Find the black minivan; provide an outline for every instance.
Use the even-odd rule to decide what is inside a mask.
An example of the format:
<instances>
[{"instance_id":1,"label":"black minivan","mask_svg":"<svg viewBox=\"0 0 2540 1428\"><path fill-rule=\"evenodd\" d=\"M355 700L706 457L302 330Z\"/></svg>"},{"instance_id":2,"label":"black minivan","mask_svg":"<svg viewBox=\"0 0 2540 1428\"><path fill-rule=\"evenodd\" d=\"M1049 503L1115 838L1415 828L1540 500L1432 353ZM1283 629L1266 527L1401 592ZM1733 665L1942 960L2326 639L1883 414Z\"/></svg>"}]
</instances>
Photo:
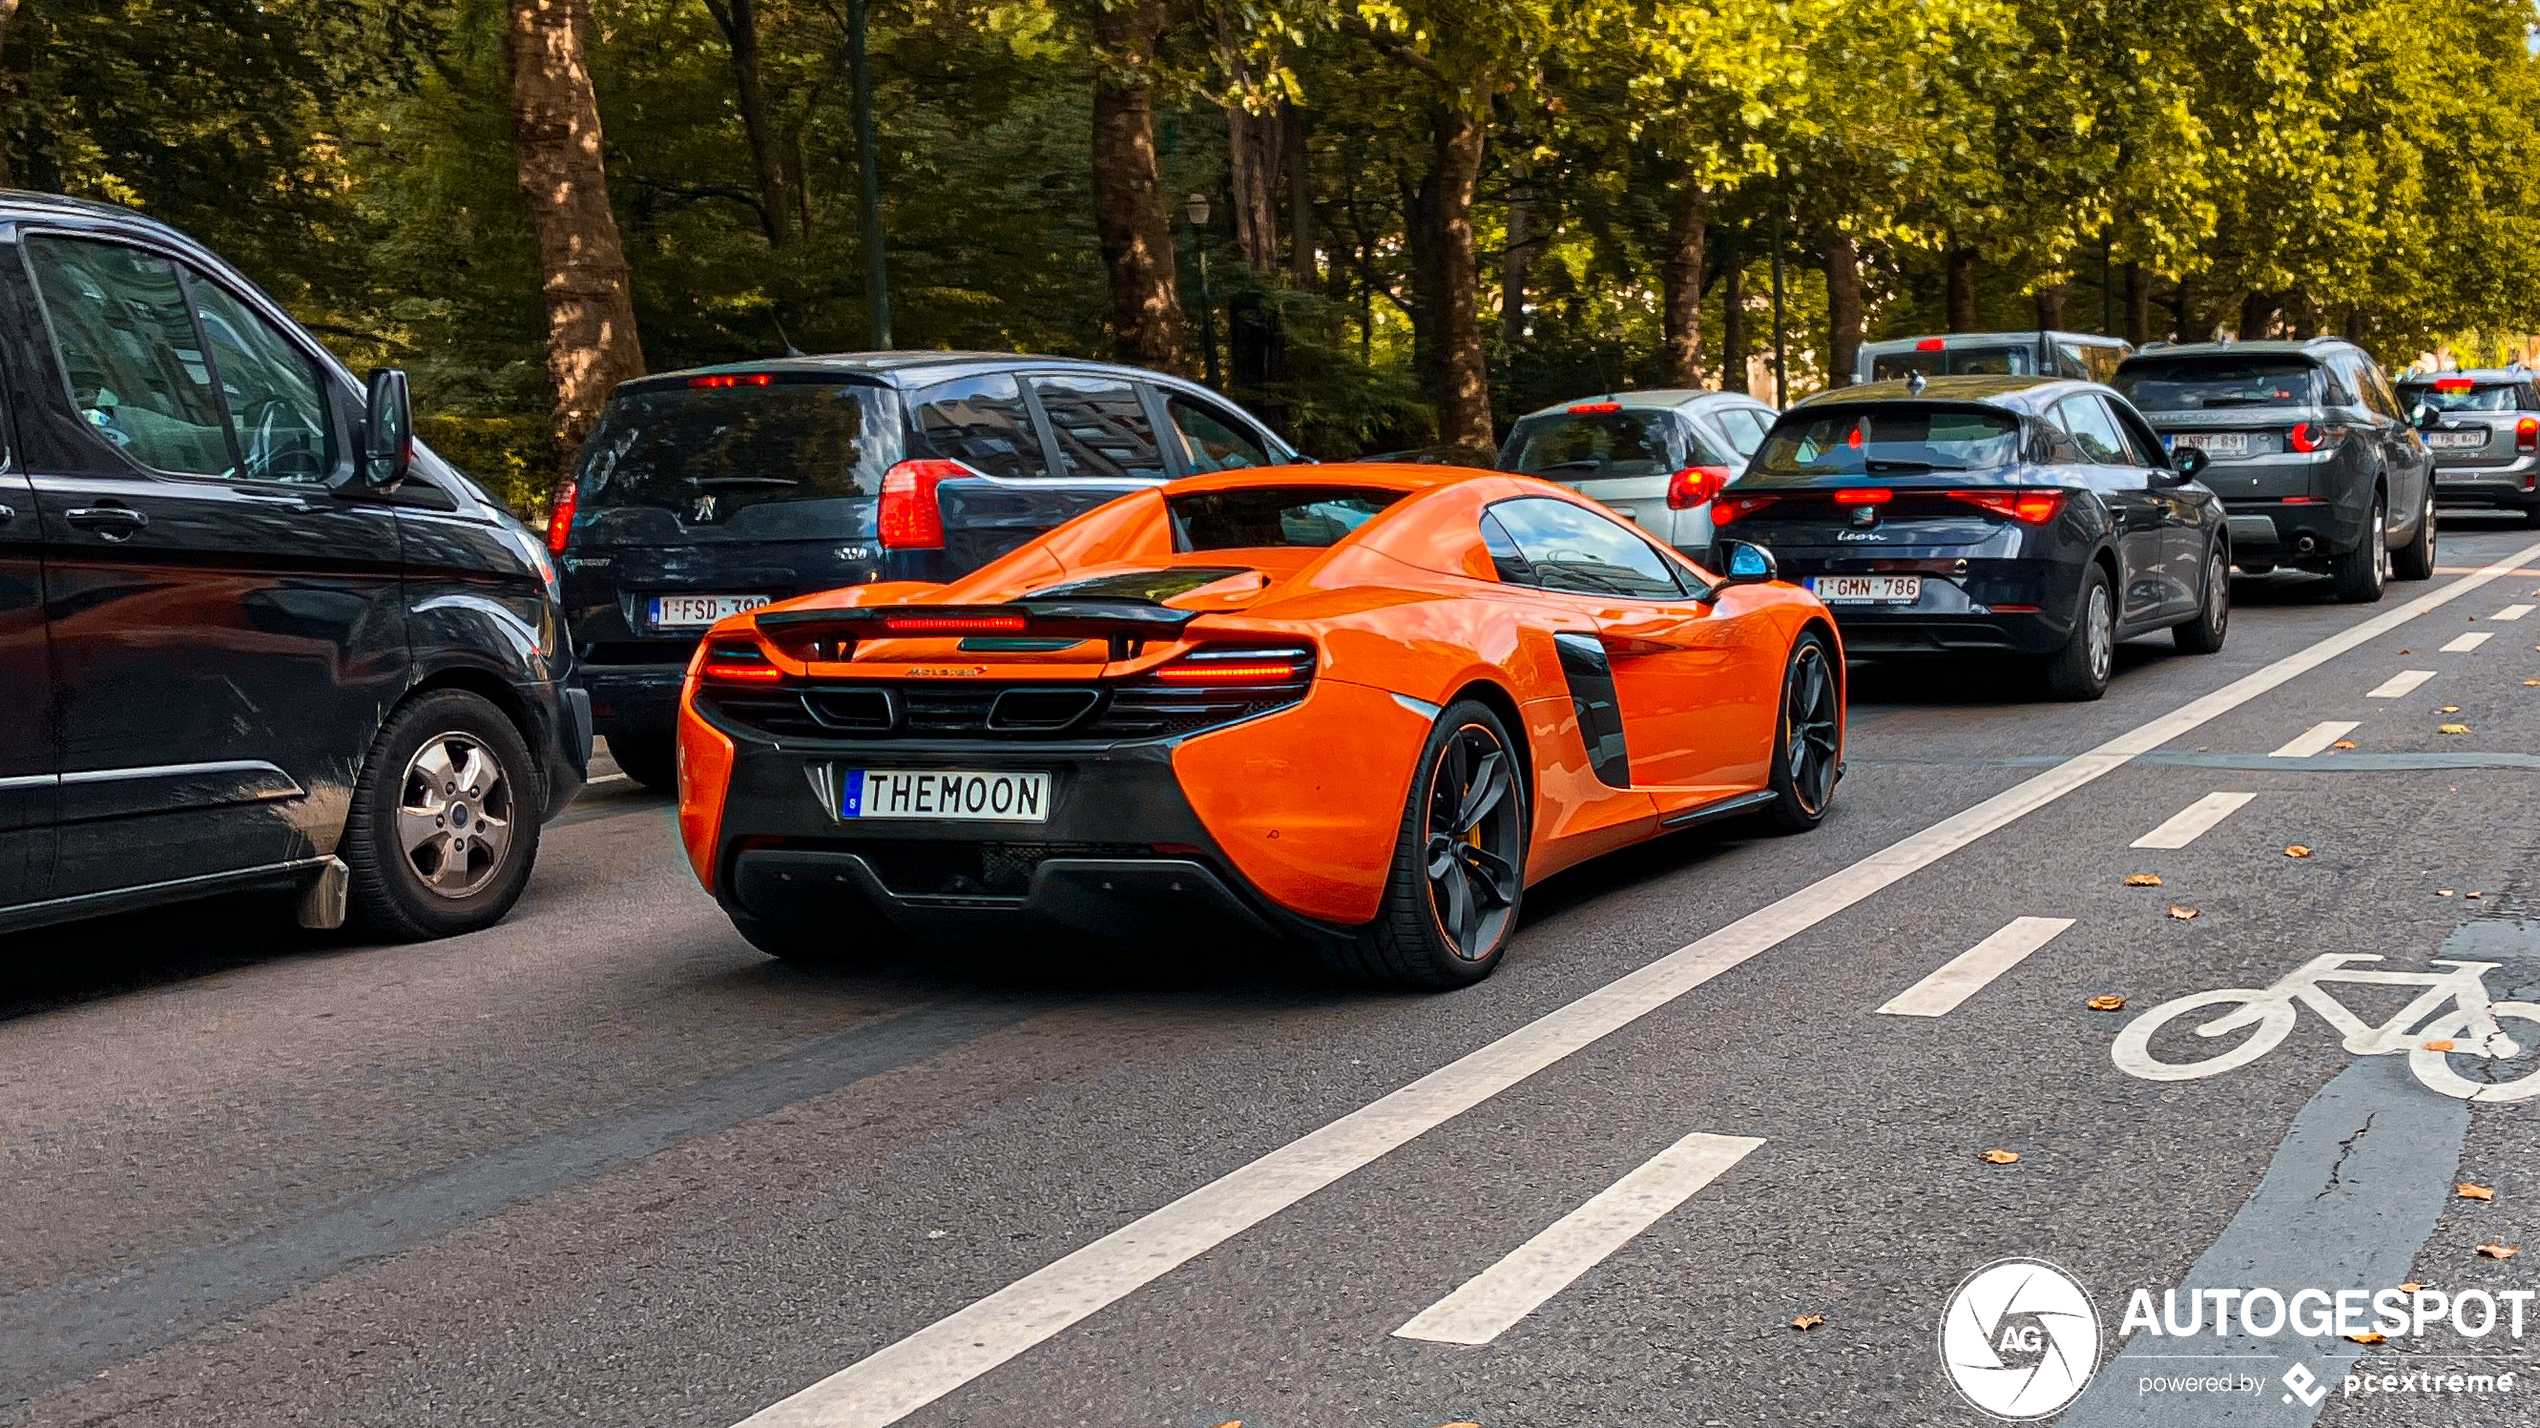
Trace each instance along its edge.
<instances>
[{"instance_id":1,"label":"black minivan","mask_svg":"<svg viewBox=\"0 0 2540 1428\"><path fill-rule=\"evenodd\" d=\"M685 666L702 632L720 618L782 598L881 579L949 580L1122 493L1181 476L1302 459L1263 424L1200 385L1136 368L1028 355L925 352L794 357L653 375L619 385L552 511L547 546L560 560L572 641L592 698L595 725L621 769L648 787L673 787L675 704Z\"/></svg>"},{"instance_id":2,"label":"black minivan","mask_svg":"<svg viewBox=\"0 0 2540 1428\"><path fill-rule=\"evenodd\" d=\"M403 373L373 372L366 388L251 283L177 231L113 207L32 194L0 193L0 664L0 931L245 888L299 888L302 921L406 939L486 927L507 913L531 874L541 826L583 786L590 743L587 702L575 687L552 564L531 533L457 470L414 441Z\"/></svg>"}]
</instances>

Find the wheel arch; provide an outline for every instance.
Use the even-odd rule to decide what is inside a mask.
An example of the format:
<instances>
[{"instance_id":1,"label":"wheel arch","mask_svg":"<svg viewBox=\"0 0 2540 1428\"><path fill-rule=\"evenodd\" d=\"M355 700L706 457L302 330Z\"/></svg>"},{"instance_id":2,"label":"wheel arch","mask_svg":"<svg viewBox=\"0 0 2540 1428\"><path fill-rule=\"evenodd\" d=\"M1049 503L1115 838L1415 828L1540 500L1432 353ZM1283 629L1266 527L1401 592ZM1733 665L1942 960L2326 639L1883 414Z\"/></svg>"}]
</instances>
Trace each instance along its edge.
<instances>
[{"instance_id":1,"label":"wheel arch","mask_svg":"<svg viewBox=\"0 0 2540 1428\"><path fill-rule=\"evenodd\" d=\"M1531 740L1520 704L1509 689L1491 678L1470 678L1455 689L1441 705L1441 710L1467 698L1482 703L1498 715L1516 745L1519 774L1524 783L1528 817L1528 834L1532 837L1540 810L1536 794L1537 779Z\"/></svg>"},{"instance_id":2,"label":"wheel arch","mask_svg":"<svg viewBox=\"0 0 2540 1428\"><path fill-rule=\"evenodd\" d=\"M537 755L544 734L534 713L515 688L494 671L466 665L451 665L427 674L410 686L395 706L383 712L380 723L383 729L404 706L441 690L457 690L483 697L506 718L531 754L531 764L540 782L541 807L547 802L549 771Z\"/></svg>"}]
</instances>

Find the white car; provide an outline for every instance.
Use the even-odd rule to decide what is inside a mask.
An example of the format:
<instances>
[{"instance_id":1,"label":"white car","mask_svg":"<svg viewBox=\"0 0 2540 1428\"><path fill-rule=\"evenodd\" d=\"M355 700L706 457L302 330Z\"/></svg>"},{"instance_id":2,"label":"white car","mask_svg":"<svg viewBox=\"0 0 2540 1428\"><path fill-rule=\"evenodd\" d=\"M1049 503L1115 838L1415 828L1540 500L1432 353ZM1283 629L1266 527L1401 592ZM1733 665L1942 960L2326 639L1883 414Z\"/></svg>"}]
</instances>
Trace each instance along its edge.
<instances>
[{"instance_id":1,"label":"white car","mask_svg":"<svg viewBox=\"0 0 2540 1428\"><path fill-rule=\"evenodd\" d=\"M1744 393L1689 390L1655 390L1606 394L1548 407L1519 419L1498 456L1497 468L1551 480L1600 502L1670 546L1698 560L1708 561L1713 540L1710 499L1743 469L1776 419L1776 409Z\"/></svg>"}]
</instances>

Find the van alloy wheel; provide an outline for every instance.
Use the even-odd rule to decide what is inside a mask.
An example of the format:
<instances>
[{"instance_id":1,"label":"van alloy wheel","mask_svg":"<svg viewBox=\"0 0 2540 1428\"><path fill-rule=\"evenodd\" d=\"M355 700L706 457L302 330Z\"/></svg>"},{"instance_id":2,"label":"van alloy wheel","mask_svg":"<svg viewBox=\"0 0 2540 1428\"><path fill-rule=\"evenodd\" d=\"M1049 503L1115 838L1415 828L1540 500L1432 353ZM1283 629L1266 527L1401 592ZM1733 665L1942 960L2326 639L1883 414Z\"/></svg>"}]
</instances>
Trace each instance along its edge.
<instances>
[{"instance_id":1,"label":"van alloy wheel","mask_svg":"<svg viewBox=\"0 0 2540 1428\"><path fill-rule=\"evenodd\" d=\"M516 814L510 785L494 755L471 734L449 730L426 740L409 762L402 780L396 823L401 850L423 886L440 897L460 900L481 890L502 870Z\"/></svg>"}]
</instances>

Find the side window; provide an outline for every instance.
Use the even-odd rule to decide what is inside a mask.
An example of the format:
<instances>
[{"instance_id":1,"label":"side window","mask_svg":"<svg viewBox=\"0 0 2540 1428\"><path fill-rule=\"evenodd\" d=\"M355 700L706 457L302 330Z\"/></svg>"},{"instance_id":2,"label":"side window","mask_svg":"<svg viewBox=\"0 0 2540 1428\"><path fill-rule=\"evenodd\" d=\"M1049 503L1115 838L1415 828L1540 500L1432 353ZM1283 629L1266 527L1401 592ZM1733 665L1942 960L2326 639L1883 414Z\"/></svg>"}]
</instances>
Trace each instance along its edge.
<instances>
[{"instance_id":1,"label":"side window","mask_svg":"<svg viewBox=\"0 0 2540 1428\"><path fill-rule=\"evenodd\" d=\"M1611 519L1564 501L1537 497L1504 501L1491 508L1531 571L1531 582L1545 589L1581 594L1649 599L1675 599L1686 593L1673 567L1642 538Z\"/></svg>"},{"instance_id":2,"label":"side window","mask_svg":"<svg viewBox=\"0 0 2540 1428\"><path fill-rule=\"evenodd\" d=\"M231 470L233 459L206 357L188 312L176 266L165 259L116 245L38 236L27 239L25 249L79 415L107 442L144 467L171 473L218 476Z\"/></svg>"},{"instance_id":3,"label":"side window","mask_svg":"<svg viewBox=\"0 0 2540 1428\"><path fill-rule=\"evenodd\" d=\"M1746 407L1729 407L1718 413L1718 423L1739 459L1751 458L1760 447L1768 429L1768 423L1761 412Z\"/></svg>"},{"instance_id":4,"label":"side window","mask_svg":"<svg viewBox=\"0 0 2540 1428\"><path fill-rule=\"evenodd\" d=\"M1053 427L1063 476L1119 478L1162 478L1165 474L1162 457L1137 389L1127 381L1105 376L1042 376L1029 379Z\"/></svg>"},{"instance_id":5,"label":"side window","mask_svg":"<svg viewBox=\"0 0 2540 1428\"><path fill-rule=\"evenodd\" d=\"M239 459L236 474L246 480L315 484L325 482L331 470L329 429L320 367L288 338L241 301L200 275L189 272L187 287L194 299L196 316L213 357L223 397L235 427Z\"/></svg>"},{"instance_id":6,"label":"side window","mask_svg":"<svg viewBox=\"0 0 2540 1428\"><path fill-rule=\"evenodd\" d=\"M919 432L940 456L957 460L986 475L1012 478L1050 475L1047 455L1036 432L1017 379L1009 374L997 374L938 385L918 393L915 404Z\"/></svg>"},{"instance_id":7,"label":"side window","mask_svg":"<svg viewBox=\"0 0 2540 1428\"><path fill-rule=\"evenodd\" d=\"M1509 584L1532 585L1537 583L1535 575L1507 530L1492 513L1485 512L1480 519L1480 527L1487 552L1501 581Z\"/></svg>"},{"instance_id":8,"label":"side window","mask_svg":"<svg viewBox=\"0 0 2540 1428\"><path fill-rule=\"evenodd\" d=\"M2351 359L2341 354L2329 356L2321 365L2326 387L2326 402L2331 405L2353 405L2363 400L2355 376Z\"/></svg>"},{"instance_id":9,"label":"side window","mask_svg":"<svg viewBox=\"0 0 2540 1428\"><path fill-rule=\"evenodd\" d=\"M2151 468L2166 468L2169 464L2165 451L2151 433L2148 426L2122 402L2112 401L2103 396L2097 399L2114 418L2114 426L2124 443L2131 464Z\"/></svg>"},{"instance_id":10,"label":"side window","mask_svg":"<svg viewBox=\"0 0 2540 1428\"><path fill-rule=\"evenodd\" d=\"M1182 395L1166 393L1166 410L1191 471L1201 473L1276 464L1260 443L1238 424Z\"/></svg>"},{"instance_id":11,"label":"side window","mask_svg":"<svg viewBox=\"0 0 2540 1428\"><path fill-rule=\"evenodd\" d=\"M2405 416L2397 397L2378 363L2367 358L2357 360L2363 376L2362 386L2368 394L2368 402L2374 409L2396 421L2404 422Z\"/></svg>"},{"instance_id":12,"label":"side window","mask_svg":"<svg viewBox=\"0 0 2540 1428\"><path fill-rule=\"evenodd\" d=\"M2065 399L2056 408L2059 422L2071 435L2088 462L2104 465L2136 465L2106 406L2094 395L2083 394Z\"/></svg>"}]
</instances>

